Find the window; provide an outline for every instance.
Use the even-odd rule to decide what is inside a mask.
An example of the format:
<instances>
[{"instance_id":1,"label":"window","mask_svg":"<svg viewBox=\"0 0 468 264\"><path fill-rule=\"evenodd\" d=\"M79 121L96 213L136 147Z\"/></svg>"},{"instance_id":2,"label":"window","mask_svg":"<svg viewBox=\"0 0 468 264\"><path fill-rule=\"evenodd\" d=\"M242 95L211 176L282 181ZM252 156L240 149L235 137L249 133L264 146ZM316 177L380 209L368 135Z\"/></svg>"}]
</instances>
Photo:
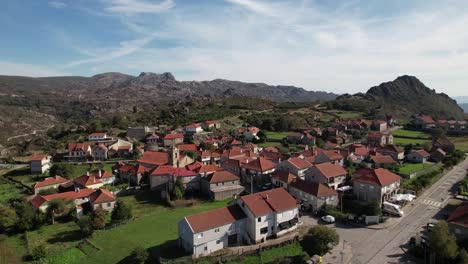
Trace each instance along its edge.
<instances>
[{"instance_id":1,"label":"window","mask_svg":"<svg viewBox=\"0 0 468 264\"><path fill-rule=\"evenodd\" d=\"M199 239L203 237L203 233L199 233L198 236Z\"/></svg>"},{"instance_id":2,"label":"window","mask_svg":"<svg viewBox=\"0 0 468 264\"><path fill-rule=\"evenodd\" d=\"M216 244L220 244L221 242L221 240L217 240L216 243Z\"/></svg>"},{"instance_id":3,"label":"window","mask_svg":"<svg viewBox=\"0 0 468 264\"><path fill-rule=\"evenodd\" d=\"M208 249L208 247L206 245L204 248L204 251L207 251Z\"/></svg>"},{"instance_id":4,"label":"window","mask_svg":"<svg viewBox=\"0 0 468 264\"><path fill-rule=\"evenodd\" d=\"M268 233L268 227L265 227L260 229L260 234L264 234Z\"/></svg>"},{"instance_id":5,"label":"window","mask_svg":"<svg viewBox=\"0 0 468 264\"><path fill-rule=\"evenodd\" d=\"M258 217L257 222L261 222L261 217Z\"/></svg>"},{"instance_id":6,"label":"window","mask_svg":"<svg viewBox=\"0 0 468 264\"><path fill-rule=\"evenodd\" d=\"M214 228L216 229L213 231L218 232L220 231L219 228Z\"/></svg>"},{"instance_id":7,"label":"window","mask_svg":"<svg viewBox=\"0 0 468 264\"><path fill-rule=\"evenodd\" d=\"M111 207L111 203L110 202L106 204L108 205L106 206Z\"/></svg>"}]
</instances>

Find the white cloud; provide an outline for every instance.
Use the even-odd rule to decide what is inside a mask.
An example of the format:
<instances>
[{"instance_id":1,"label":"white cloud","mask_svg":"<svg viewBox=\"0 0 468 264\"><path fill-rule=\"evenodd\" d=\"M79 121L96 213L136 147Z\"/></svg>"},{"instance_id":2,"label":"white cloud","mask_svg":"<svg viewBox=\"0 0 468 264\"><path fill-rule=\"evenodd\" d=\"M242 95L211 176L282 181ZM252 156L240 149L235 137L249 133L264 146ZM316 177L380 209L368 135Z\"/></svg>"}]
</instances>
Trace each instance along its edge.
<instances>
[{"instance_id":1,"label":"white cloud","mask_svg":"<svg viewBox=\"0 0 468 264\"><path fill-rule=\"evenodd\" d=\"M313 90L323 90L339 93L351 93L366 90L370 87L404 74L415 75L430 87L453 95L466 93L468 62L468 32L464 29L468 21L466 6L449 6L433 4L409 5L390 15L380 14L358 2L343 5L338 8L324 8L306 0L289 2L241 0L224 0L231 3L227 8L197 7L196 12L193 7L180 5L173 9L170 16L159 17L157 22L153 17L127 16L133 12L118 12L114 10L121 20L124 29L136 35L135 40L121 43L115 47L89 51L90 58L71 62L68 67L85 64L135 73L140 71L173 72L178 79L189 80L201 80L219 78L253 82L294 85ZM133 1L121 1L110 4L105 8L117 7ZM240 7L247 12L239 12Z\"/></svg>"},{"instance_id":2,"label":"white cloud","mask_svg":"<svg viewBox=\"0 0 468 264\"><path fill-rule=\"evenodd\" d=\"M50 7L54 8L59 9L66 7L67 5L66 3L59 1L51 1L48 3Z\"/></svg>"},{"instance_id":3,"label":"white cloud","mask_svg":"<svg viewBox=\"0 0 468 264\"><path fill-rule=\"evenodd\" d=\"M104 9L110 13L118 13L128 15L133 15L141 13L160 13L168 10L174 7L174 0L165 0L158 3L154 3L145 1L137 0L109 0L110 6Z\"/></svg>"},{"instance_id":4,"label":"white cloud","mask_svg":"<svg viewBox=\"0 0 468 264\"><path fill-rule=\"evenodd\" d=\"M7 75L26 76L35 77L58 76L62 76L67 75L66 73L52 69L48 67L40 65L24 64L17 63L5 61L0 61L0 75Z\"/></svg>"}]
</instances>

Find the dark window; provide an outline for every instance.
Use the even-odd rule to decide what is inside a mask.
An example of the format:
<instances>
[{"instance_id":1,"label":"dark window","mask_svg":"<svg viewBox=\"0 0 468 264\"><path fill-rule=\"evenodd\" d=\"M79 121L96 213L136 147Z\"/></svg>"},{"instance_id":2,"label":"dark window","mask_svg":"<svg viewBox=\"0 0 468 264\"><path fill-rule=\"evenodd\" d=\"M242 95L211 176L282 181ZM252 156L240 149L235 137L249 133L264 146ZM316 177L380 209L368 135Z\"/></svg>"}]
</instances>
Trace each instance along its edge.
<instances>
[{"instance_id":1,"label":"dark window","mask_svg":"<svg viewBox=\"0 0 468 264\"><path fill-rule=\"evenodd\" d=\"M268 233L268 227L265 227L260 229L260 234L264 234Z\"/></svg>"},{"instance_id":2,"label":"dark window","mask_svg":"<svg viewBox=\"0 0 468 264\"><path fill-rule=\"evenodd\" d=\"M207 251L208 249L208 247L206 245L204 248L204 251Z\"/></svg>"},{"instance_id":3,"label":"dark window","mask_svg":"<svg viewBox=\"0 0 468 264\"><path fill-rule=\"evenodd\" d=\"M257 221L260 222L261 222L261 217L258 217Z\"/></svg>"},{"instance_id":4,"label":"dark window","mask_svg":"<svg viewBox=\"0 0 468 264\"><path fill-rule=\"evenodd\" d=\"M221 240L217 240L216 243L216 244L220 244L221 242Z\"/></svg>"}]
</instances>

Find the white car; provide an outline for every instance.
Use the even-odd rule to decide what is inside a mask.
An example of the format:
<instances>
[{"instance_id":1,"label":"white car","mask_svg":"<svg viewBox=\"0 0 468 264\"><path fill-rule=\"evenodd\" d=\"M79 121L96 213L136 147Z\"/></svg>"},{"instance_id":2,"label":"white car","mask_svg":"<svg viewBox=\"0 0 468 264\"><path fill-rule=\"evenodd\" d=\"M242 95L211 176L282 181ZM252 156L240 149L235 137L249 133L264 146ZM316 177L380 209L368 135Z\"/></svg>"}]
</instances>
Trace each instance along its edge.
<instances>
[{"instance_id":1,"label":"white car","mask_svg":"<svg viewBox=\"0 0 468 264\"><path fill-rule=\"evenodd\" d=\"M325 223L329 223L330 224L335 222L335 218L334 217L330 215L326 215L326 216L321 217L321 220L325 222Z\"/></svg>"}]
</instances>

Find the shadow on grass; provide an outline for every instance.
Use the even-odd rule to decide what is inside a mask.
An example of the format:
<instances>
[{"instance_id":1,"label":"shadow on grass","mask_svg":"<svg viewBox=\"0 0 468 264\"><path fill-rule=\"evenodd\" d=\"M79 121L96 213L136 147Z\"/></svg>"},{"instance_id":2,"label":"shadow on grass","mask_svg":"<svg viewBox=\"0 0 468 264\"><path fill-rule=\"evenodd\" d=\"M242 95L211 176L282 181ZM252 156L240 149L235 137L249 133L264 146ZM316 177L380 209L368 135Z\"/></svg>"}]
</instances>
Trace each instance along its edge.
<instances>
[{"instance_id":1,"label":"shadow on grass","mask_svg":"<svg viewBox=\"0 0 468 264\"><path fill-rule=\"evenodd\" d=\"M156 263L161 263L170 260L174 260L180 258L187 257L187 260L191 260L190 255L186 254L183 249L179 248L177 244L177 240L169 240L164 243L147 249L149 255L147 260L145 263L149 264ZM135 263L135 257L133 253L116 263L121 264L131 264Z\"/></svg>"},{"instance_id":2,"label":"shadow on grass","mask_svg":"<svg viewBox=\"0 0 468 264\"><path fill-rule=\"evenodd\" d=\"M59 243L68 242L77 241L81 239L81 234L79 230L75 230L73 231L67 231L61 232L55 235L54 237L47 240L48 243Z\"/></svg>"}]
</instances>

